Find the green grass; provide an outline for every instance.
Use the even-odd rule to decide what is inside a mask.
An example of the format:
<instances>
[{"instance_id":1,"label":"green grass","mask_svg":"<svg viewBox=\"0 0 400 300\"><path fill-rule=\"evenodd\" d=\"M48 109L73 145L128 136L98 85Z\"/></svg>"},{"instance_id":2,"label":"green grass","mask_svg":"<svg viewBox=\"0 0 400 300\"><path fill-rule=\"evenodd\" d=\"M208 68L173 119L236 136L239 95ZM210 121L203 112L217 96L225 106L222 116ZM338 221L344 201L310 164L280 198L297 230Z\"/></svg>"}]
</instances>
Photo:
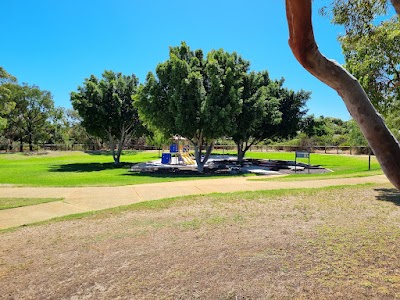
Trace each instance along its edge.
<instances>
[{"instance_id":1,"label":"green grass","mask_svg":"<svg viewBox=\"0 0 400 300\"><path fill-rule=\"evenodd\" d=\"M28 155L19 153L9 154L0 154L0 184L11 184L25 186L112 186L162 182L194 179L215 178L216 175L198 175L194 176L170 174L141 174L129 172L130 166L136 163L158 159L158 151L130 151L121 156L122 163L118 166L114 166L111 155L85 153L81 152L51 152L41 155ZM372 169L368 172L368 157L362 156L329 155L317 154L311 154L311 164L320 165L334 171L334 173L315 175L290 175L287 180L297 179L296 180L316 178L368 176L382 173L374 157L372 161ZM251 152L246 157L253 158L294 160L294 153L269 152L258 153ZM308 162L303 159L301 161Z\"/></svg>"},{"instance_id":2,"label":"green grass","mask_svg":"<svg viewBox=\"0 0 400 300\"><path fill-rule=\"evenodd\" d=\"M0 198L0 210L2 210L20 207L26 206L30 206L45 203L58 201L62 201L64 199L60 198Z\"/></svg>"},{"instance_id":3,"label":"green grass","mask_svg":"<svg viewBox=\"0 0 400 300\"><path fill-rule=\"evenodd\" d=\"M371 157L371 170L368 170L368 156L353 156L345 155L323 154L316 154L312 153L310 157L310 163L313 165L319 165L324 168L331 170L332 172L321 174L307 174L306 170L303 174L293 174L280 179L278 180L283 181L317 179L327 179L341 177L339 178L362 177L383 174L379 164L374 156ZM275 160L294 160L294 152L271 152L263 153L251 152L246 156L249 158L259 158ZM297 162L308 163L308 159L300 158ZM263 180L271 180L270 178L260 179ZM277 180L276 178L272 180Z\"/></svg>"},{"instance_id":4,"label":"green grass","mask_svg":"<svg viewBox=\"0 0 400 300\"><path fill-rule=\"evenodd\" d=\"M0 184L11 184L25 186L113 186L162 182L195 179L201 179L211 177L220 176L222 175L214 175L200 174L196 176L161 174L139 174L128 171L132 165L136 163L150 161L159 159L157 151L128 151L121 156L121 163L118 167L113 164L112 156L108 154L95 154L80 152L50 152L41 155L35 154L30 155L18 153L9 154L5 153L0 153Z\"/></svg>"}]
</instances>

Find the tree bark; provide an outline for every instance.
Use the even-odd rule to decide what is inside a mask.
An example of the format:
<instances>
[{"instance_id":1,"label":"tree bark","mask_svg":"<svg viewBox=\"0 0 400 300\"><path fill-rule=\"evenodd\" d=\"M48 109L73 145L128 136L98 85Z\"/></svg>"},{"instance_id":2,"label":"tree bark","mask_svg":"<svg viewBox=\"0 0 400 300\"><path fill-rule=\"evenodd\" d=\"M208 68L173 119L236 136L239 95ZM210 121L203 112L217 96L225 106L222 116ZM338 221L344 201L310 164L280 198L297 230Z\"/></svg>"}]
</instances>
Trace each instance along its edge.
<instances>
[{"instance_id":1,"label":"tree bark","mask_svg":"<svg viewBox=\"0 0 400 300\"><path fill-rule=\"evenodd\" d=\"M245 153L244 148L243 142L239 142L237 145L237 161L240 163L242 163L244 158Z\"/></svg>"},{"instance_id":2,"label":"tree bark","mask_svg":"<svg viewBox=\"0 0 400 300\"><path fill-rule=\"evenodd\" d=\"M32 152L33 150L33 140L31 132L29 135L29 151Z\"/></svg>"},{"instance_id":3,"label":"tree bark","mask_svg":"<svg viewBox=\"0 0 400 300\"><path fill-rule=\"evenodd\" d=\"M8 150L11 151L13 150L13 140L12 139L8 139Z\"/></svg>"},{"instance_id":4,"label":"tree bark","mask_svg":"<svg viewBox=\"0 0 400 300\"><path fill-rule=\"evenodd\" d=\"M120 162L120 157L123 149L124 143L125 145L124 141L124 137L122 136L119 140L117 146L116 163L117 164L121 163Z\"/></svg>"},{"instance_id":5,"label":"tree bark","mask_svg":"<svg viewBox=\"0 0 400 300\"><path fill-rule=\"evenodd\" d=\"M243 163L244 159L245 156L248 150L255 144L260 141L253 139L251 142L250 140L244 141L239 141L237 144L237 156L238 156L237 160L239 163Z\"/></svg>"},{"instance_id":6,"label":"tree bark","mask_svg":"<svg viewBox=\"0 0 400 300\"><path fill-rule=\"evenodd\" d=\"M289 43L293 53L296 58L304 68L317 78L337 91L342 98L349 112L360 128L377 158L381 166L384 173L395 187L400 191L400 145L386 126L383 120L372 105L365 92L357 80L336 62L328 59L320 53L315 41L312 24L312 4L311 0L298 1L299 0L286 0L286 10L290 36ZM399 5L399 0L392 0L393 5Z\"/></svg>"},{"instance_id":7,"label":"tree bark","mask_svg":"<svg viewBox=\"0 0 400 300\"><path fill-rule=\"evenodd\" d=\"M205 164L208 160L210 156L214 146L215 141L213 141L207 146L205 155L203 159L202 158L202 150L203 148L202 141L200 141L195 144L194 143L195 155L195 159L197 164L197 168L198 172L203 173Z\"/></svg>"},{"instance_id":8,"label":"tree bark","mask_svg":"<svg viewBox=\"0 0 400 300\"><path fill-rule=\"evenodd\" d=\"M114 162L114 165L118 165L119 163L119 159L117 159L115 149L115 143L114 138L110 132L109 133L109 144L110 150L112 154Z\"/></svg>"},{"instance_id":9,"label":"tree bark","mask_svg":"<svg viewBox=\"0 0 400 300\"><path fill-rule=\"evenodd\" d=\"M202 173L204 168L204 163L203 165L201 157L202 155L202 145L196 144L194 144L195 155L196 165L197 163L197 168L198 172Z\"/></svg>"},{"instance_id":10,"label":"tree bark","mask_svg":"<svg viewBox=\"0 0 400 300\"><path fill-rule=\"evenodd\" d=\"M240 141L237 145L237 161L242 164L244 160L245 155L252 145L252 143L251 143Z\"/></svg>"},{"instance_id":11,"label":"tree bark","mask_svg":"<svg viewBox=\"0 0 400 300\"><path fill-rule=\"evenodd\" d=\"M400 0L391 0L391 2L396 11L396 13L400 15Z\"/></svg>"}]
</instances>

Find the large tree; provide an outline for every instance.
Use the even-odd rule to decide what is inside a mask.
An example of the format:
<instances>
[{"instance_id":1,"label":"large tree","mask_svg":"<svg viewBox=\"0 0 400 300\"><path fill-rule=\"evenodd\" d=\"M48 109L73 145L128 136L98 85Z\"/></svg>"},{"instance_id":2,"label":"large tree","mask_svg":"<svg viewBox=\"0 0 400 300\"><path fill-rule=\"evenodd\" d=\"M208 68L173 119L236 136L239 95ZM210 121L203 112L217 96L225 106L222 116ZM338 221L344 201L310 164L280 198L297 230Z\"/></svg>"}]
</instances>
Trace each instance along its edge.
<instances>
[{"instance_id":1,"label":"large tree","mask_svg":"<svg viewBox=\"0 0 400 300\"><path fill-rule=\"evenodd\" d=\"M397 139L399 140L400 88L400 24L397 17L392 17L391 19L378 22L376 16L389 13L388 2L383 0L375 1L368 0L366 1L342 0L332 3L332 22L335 24L343 25L345 29L345 33L339 37L345 57L346 67L359 81L377 111L383 115L385 122Z\"/></svg>"},{"instance_id":2,"label":"large tree","mask_svg":"<svg viewBox=\"0 0 400 300\"><path fill-rule=\"evenodd\" d=\"M310 98L311 92L301 90L297 92L282 86L284 82L283 79L275 82L269 90L270 95L279 99L279 111L281 114L281 122L268 127L267 138L270 139L275 140L291 138L295 136L300 128L302 119L307 112L305 105Z\"/></svg>"},{"instance_id":3,"label":"large tree","mask_svg":"<svg viewBox=\"0 0 400 300\"><path fill-rule=\"evenodd\" d=\"M264 72L253 72L246 74L243 82L242 105L241 112L237 118L237 125L236 132L231 136L237 145L238 153L238 161L242 161L246 152L253 145L261 142L267 139L275 139L288 138L294 135L299 128L300 121L305 112L304 105L310 94L303 91L295 92L283 87L284 80L270 80L268 74L265 70Z\"/></svg>"},{"instance_id":4,"label":"large tree","mask_svg":"<svg viewBox=\"0 0 400 300\"><path fill-rule=\"evenodd\" d=\"M170 47L169 59L156 67L156 75L150 72L147 76L146 82L136 100L136 104L141 114L146 121L164 133L170 135L179 135L188 139L194 146L198 171L202 172L212 150L216 139L225 136L229 136L236 130L236 120L241 108L242 80L249 67L249 63L235 53L228 53L221 49L210 51L205 59L202 50L193 51L183 42L180 47Z\"/></svg>"},{"instance_id":5,"label":"large tree","mask_svg":"<svg viewBox=\"0 0 400 300\"><path fill-rule=\"evenodd\" d=\"M328 59L320 53L314 37L312 22L312 0L306 0L302 1L294 0L286 0L286 9L290 35L289 44L297 60L313 75L337 91L342 98L348 110L359 126L376 156L385 174L395 187L400 191L400 146L398 142L387 127L381 117L377 112L364 90L357 80L342 67L334 61ZM400 12L400 0L391 0L398 14ZM365 1L364 3L376 4L385 3L385 1ZM359 12L355 11L353 15L357 16ZM353 0L361 4L361 1ZM368 9L368 7L362 5L362 7Z\"/></svg>"},{"instance_id":6,"label":"large tree","mask_svg":"<svg viewBox=\"0 0 400 300\"><path fill-rule=\"evenodd\" d=\"M74 109L77 110L82 119L82 124L88 133L108 141L115 165L120 163L120 157L124 144L134 135L142 135L143 129L136 109L133 105L132 97L137 93L138 81L136 75L128 76L110 71L105 71L100 79L92 75L84 81L83 86L78 86L78 92L71 92L71 101Z\"/></svg>"},{"instance_id":7,"label":"large tree","mask_svg":"<svg viewBox=\"0 0 400 300\"><path fill-rule=\"evenodd\" d=\"M12 94L11 89L16 83L16 78L8 73L3 67L0 67L0 130L2 130L6 127L7 123L7 116L12 110L15 106L15 102L12 101Z\"/></svg>"},{"instance_id":8,"label":"large tree","mask_svg":"<svg viewBox=\"0 0 400 300\"><path fill-rule=\"evenodd\" d=\"M97 150L101 149L102 139L93 135L89 134L86 130L82 125L82 119L77 111L72 109L67 110L65 115L68 129L67 135L69 140L69 143L74 144L83 144L87 148L93 150Z\"/></svg>"},{"instance_id":9,"label":"large tree","mask_svg":"<svg viewBox=\"0 0 400 300\"><path fill-rule=\"evenodd\" d=\"M54 103L50 92L42 90L36 86L30 86L25 84L21 86L15 84L11 89L11 99L15 104L15 108L8 114L7 119L8 123L5 132L11 143L13 141L17 139L20 141L20 151L23 151L23 142L28 142L30 151L33 151L33 145L37 142L39 138L45 136L51 119L55 112Z\"/></svg>"},{"instance_id":10,"label":"large tree","mask_svg":"<svg viewBox=\"0 0 400 300\"><path fill-rule=\"evenodd\" d=\"M345 67L358 79L377 110L386 117L393 112L399 113L400 91L400 24L397 19L392 19L376 25L372 24L368 26L369 30L359 35L352 31L351 34L346 34L339 39L342 45L346 63Z\"/></svg>"},{"instance_id":11,"label":"large tree","mask_svg":"<svg viewBox=\"0 0 400 300\"><path fill-rule=\"evenodd\" d=\"M252 72L245 75L243 82L242 105L240 114L237 117L237 127L232 137L237 146L238 161L242 162L246 152L253 144L263 141L263 134L268 133L268 126L276 124L281 121L281 114L279 111L279 99L273 96L268 93L271 82L267 71L262 72Z\"/></svg>"}]
</instances>

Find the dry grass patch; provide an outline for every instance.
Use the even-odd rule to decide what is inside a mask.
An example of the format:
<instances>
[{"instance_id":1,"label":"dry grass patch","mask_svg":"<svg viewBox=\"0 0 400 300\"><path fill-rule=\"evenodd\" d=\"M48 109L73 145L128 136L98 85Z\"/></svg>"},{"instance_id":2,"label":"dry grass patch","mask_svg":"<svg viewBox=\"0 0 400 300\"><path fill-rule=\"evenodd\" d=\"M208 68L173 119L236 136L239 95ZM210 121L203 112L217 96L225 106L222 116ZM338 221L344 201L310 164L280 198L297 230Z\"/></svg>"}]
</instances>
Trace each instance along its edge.
<instances>
[{"instance_id":1,"label":"dry grass patch","mask_svg":"<svg viewBox=\"0 0 400 300\"><path fill-rule=\"evenodd\" d=\"M58 201L62 201L64 199L62 198L6 198L0 197L0 210L8 209L26 206L30 206L45 203Z\"/></svg>"},{"instance_id":2,"label":"dry grass patch","mask_svg":"<svg viewBox=\"0 0 400 300\"><path fill-rule=\"evenodd\" d=\"M0 235L0 288L5 299L233 299L391 299L400 298L400 256L397 251L400 244L400 196L388 187L361 186L299 191L273 191L190 197L185 199L156 202L149 206L141 204L122 212L104 212L91 217L26 228Z\"/></svg>"}]
</instances>

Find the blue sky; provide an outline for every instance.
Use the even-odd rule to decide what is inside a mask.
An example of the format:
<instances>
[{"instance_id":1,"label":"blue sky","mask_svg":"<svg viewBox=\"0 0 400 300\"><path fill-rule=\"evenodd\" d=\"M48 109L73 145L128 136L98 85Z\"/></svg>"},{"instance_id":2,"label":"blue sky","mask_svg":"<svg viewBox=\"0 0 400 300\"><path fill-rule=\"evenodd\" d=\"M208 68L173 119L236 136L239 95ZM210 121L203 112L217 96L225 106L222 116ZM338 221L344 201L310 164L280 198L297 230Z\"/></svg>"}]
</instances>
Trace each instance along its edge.
<instances>
[{"instance_id":1,"label":"blue sky","mask_svg":"<svg viewBox=\"0 0 400 300\"><path fill-rule=\"evenodd\" d=\"M168 57L168 47L178 45L184 40L193 49L201 48L205 51L222 48L230 52L235 51L251 62L251 69L259 71L267 69L272 78L286 78L285 86L295 90L304 89L312 92L312 98L307 105L310 114L338 117L347 120L351 118L338 94L310 75L297 63L288 46L288 33L283 0L210 0L196 1L174 0L108 0L73 0L65 1L43 0L3 0L0 15L3 26L0 53L0 64L10 73L17 77L19 81L37 85L42 89L52 93L57 106L71 107L69 96L91 73L99 77L105 69L126 74L136 74L143 83L148 71L153 71L158 63L165 61ZM317 15L317 9L325 0L316 1L314 21L316 39L322 52L327 56L343 63L343 57L340 46L336 39L342 28L329 24L329 19Z\"/></svg>"}]
</instances>

